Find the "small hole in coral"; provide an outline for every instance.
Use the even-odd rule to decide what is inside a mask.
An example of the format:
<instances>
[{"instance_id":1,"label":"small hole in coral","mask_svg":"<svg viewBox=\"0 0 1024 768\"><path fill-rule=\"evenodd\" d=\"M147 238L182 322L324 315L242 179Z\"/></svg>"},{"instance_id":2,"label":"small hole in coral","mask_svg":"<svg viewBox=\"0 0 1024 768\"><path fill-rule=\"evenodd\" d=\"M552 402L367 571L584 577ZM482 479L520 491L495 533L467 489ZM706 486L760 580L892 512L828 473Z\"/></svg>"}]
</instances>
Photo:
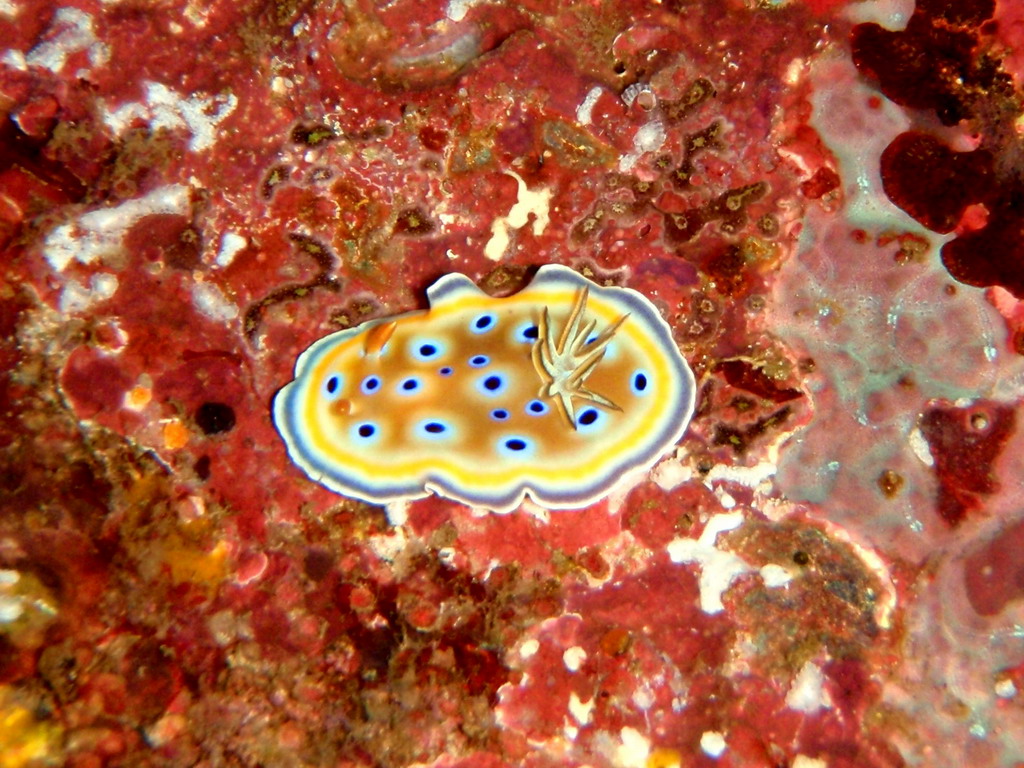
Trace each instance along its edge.
<instances>
[{"instance_id":1,"label":"small hole in coral","mask_svg":"<svg viewBox=\"0 0 1024 768\"><path fill-rule=\"evenodd\" d=\"M208 455L204 454L197 459L194 465L194 470L197 476L200 480L205 481L209 479L211 472L211 460Z\"/></svg>"},{"instance_id":2,"label":"small hole in coral","mask_svg":"<svg viewBox=\"0 0 1024 768\"><path fill-rule=\"evenodd\" d=\"M236 418L233 408L223 402L206 402L199 406L195 414L195 422L205 434L210 435L229 431L235 426Z\"/></svg>"}]
</instances>

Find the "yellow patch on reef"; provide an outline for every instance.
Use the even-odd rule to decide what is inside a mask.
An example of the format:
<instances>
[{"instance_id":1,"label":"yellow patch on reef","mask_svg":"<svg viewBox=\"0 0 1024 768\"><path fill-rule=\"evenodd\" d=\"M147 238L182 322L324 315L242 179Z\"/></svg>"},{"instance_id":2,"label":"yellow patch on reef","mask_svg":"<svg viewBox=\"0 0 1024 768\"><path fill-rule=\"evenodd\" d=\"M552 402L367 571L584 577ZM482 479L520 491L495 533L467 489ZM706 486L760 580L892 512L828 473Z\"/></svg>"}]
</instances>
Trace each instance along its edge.
<instances>
[{"instance_id":1,"label":"yellow patch on reef","mask_svg":"<svg viewBox=\"0 0 1024 768\"><path fill-rule=\"evenodd\" d=\"M163 560L169 569L172 581L177 585L186 582L213 588L223 581L227 572L228 547L224 541L219 541L211 548L207 550L195 544L186 541L177 534L171 534L163 550Z\"/></svg>"},{"instance_id":2,"label":"yellow patch on reef","mask_svg":"<svg viewBox=\"0 0 1024 768\"><path fill-rule=\"evenodd\" d=\"M25 649L38 648L46 642L46 633L58 614L58 604L52 593L34 574L10 569L0 569L0 633L14 646Z\"/></svg>"},{"instance_id":3,"label":"yellow patch on reef","mask_svg":"<svg viewBox=\"0 0 1024 768\"><path fill-rule=\"evenodd\" d=\"M0 686L0 768L20 768L31 765L37 765L49 758L55 761L57 747L60 740L61 730L56 724L37 720L30 709L16 703L14 689L8 686Z\"/></svg>"},{"instance_id":4,"label":"yellow patch on reef","mask_svg":"<svg viewBox=\"0 0 1024 768\"><path fill-rule=\"evenodd\" d=\"M428 290L429 309L369 323L321 339L299 357L294 378L274 399L274 419L292 458L313 479L338 492L372 502L384 503L436 493L472 505L507 512L527 497L550 508L583 507L608 493L627 471L649 466L683 434L694 408L695 382L665 322L645 297L628 289L595 285L570 269L552 265L541 268L528 287L502 300L489 297L462 275L446 275Z\"/></svg>"},{"instance_id":5,"label":"yellow patch on reef","mask_svg":"<svg viewBox=\"0 0 1024 768\"><path fill-rule=\"evenodd\" d=\"M680 768L682 761L681 755L677 750L666 748L657 748L650 753L647 759L645 768Z\"/></svg>"}]
</instances>

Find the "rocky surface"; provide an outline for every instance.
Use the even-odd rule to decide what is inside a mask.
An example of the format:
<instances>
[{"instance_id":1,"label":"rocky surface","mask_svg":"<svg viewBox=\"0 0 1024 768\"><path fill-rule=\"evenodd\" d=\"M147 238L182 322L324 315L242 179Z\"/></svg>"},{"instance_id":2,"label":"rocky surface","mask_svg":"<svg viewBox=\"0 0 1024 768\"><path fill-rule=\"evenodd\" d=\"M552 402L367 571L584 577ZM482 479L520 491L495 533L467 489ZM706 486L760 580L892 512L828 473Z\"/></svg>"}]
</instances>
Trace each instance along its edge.
<instances>
[{"instance_id":1,"label":"rocky surface","mask_svg":"<svg viewBox=\"0 0 1024 768\"><path fill-rule=\"evenodd\" d=\"M6 0L0 8L0 767L129 766L789 766L796 768L1019 765L1024 758L1024 579L1017 553L1024 538L1024 445L1016 413L1024 393L1024 252L1020 249L1024 16L1013 0L602 1L503 4L469 0L160 3ZM674 453L608 499L581 511L520 510L499 516L435 498L383 509L332 495L290 464L269 412L300 351L330 331L424 306L424 289L443 273L463 272L494 296L513 292L546 262L645 293L661 310L699 381L697 414Z\"/></svg>"}]
</instances>

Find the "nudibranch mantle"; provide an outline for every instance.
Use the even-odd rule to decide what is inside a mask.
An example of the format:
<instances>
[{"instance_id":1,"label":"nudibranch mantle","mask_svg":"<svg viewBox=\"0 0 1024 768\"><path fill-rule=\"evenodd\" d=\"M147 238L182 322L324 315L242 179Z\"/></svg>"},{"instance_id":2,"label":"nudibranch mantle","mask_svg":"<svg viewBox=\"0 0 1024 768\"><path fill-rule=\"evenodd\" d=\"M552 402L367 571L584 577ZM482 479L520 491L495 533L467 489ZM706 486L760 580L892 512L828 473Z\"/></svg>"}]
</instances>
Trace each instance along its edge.
<instances>
[{"instance_id":1,"label":"nudibranch mantle","mask_svg":"<svg viewBox=\"0 0 1024 768\"><path fill-rule=\"evenodd\" d=\"M312 479L341 494L380 505L435 494L502 513L514 509L528 496L543 508L582 508L607 495L625 473L651 465L680 439L694 411L695 377L673 341L670 328L647 298L628 288L598 286L567 267L547 264L518 294L492 299L461 273L443 276L427 290L429 308L367 323L328 335L311 345L297 360L294 377L274 398L274 420L292 460Z\"/></svg>"}]
</instances>

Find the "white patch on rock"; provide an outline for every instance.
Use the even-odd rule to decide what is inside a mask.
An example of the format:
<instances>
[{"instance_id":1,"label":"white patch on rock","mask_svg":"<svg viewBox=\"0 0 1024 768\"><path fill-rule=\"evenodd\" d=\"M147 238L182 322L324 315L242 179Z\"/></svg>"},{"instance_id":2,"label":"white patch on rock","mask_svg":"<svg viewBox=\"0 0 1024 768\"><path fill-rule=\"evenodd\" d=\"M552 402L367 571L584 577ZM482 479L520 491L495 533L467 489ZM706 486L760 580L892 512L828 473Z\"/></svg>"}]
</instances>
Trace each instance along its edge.
<instances>
[{"instance_id":1,"label":"white patch on rock","mask_svg":"<svg viewBox=\"0 0 1024 768\"><path fill-rule=\"evenodd\" d=\"M372 536L367 539L367 543L371 551L380 559L387 562L394 562L400 554L404 551L408 544L408 538L403 528L392 523L393 527L388 532Z\"/></svg>"},{"instance_id":2,"label":"white patch on rock","mask_svg":"<svg viewBox=\"0 0 1024 768\"><path fill-rule=\"evenodd\" d=\"M568 707L570 713L577 723L581 726L587 725L591 722L592 712L596 702L592 699L585 703L581 701L574 690L570 695Z\"/></svg>"},{"instance_id":3,"label":"white patch on rock","mask_svg":"<svg viewBox=\"0 0 1024 768\"><path fill-rule=\"evenodd\" d=\"M706 731L702 733L700 741L701 750L710 757L717 758L724 754L726 747L726 743L724 737L720 732L714 731Z\"/></svg>"},{"instance_id":4,"label":"white patch on rock","mask_svg":"<svg viewBox=\"0 0 1024 768\"><path fill-rule=\"evenodd\" d=\"M216 266L224 268L230 265L238 253L248 245L247 239L242 236L230 231L222 235L218 252L215 259Z\"/></svg>"},{"instance_id":5,"label":"white patch on rock","mask_svg":"<svg viewBox=\"0 0 1024 768\"><path fill-rule=\"evenodd\" d=\"M792 763L792 768L828 768L828 764L825 760L818 758L812 758L802 754L798 754L794 759Z\"/></svg>"},{"instance_id":6,"label":"white patch on rock","mask_svg":"<svg viewBox=\"0 0 1024 768\"><path fill-rule=\"evenodd\" d=\"M60 73L64 68L70 55L81 51L86 51L90 65L94 67L105 64L109 60L110 54L109 47L97 40L95 34L93 17L80 9L72 7L62 7L55 12L49 31L50 36L30 50L25 58L28 65L47 69L54 73Z\"/></svg>"},{"instance_id":7,"label":"white patch on rock","mask_svg":"<svg viewBox=\"0 0 1024 768\"><path fill-rule=\"evenodd\" d=\"M633 143L633 151L621 157L619 164L619 171L625 173L632 169L643 154L660 150L667 137L664 125L657 118L640 127L634 136Z\"/></svg>"},{"instance_id":8,"label":"white patch on rock","mask_svg":"<svg viewBox=\"0 0 1024 768\"><path fill-rule=\"evenodd\" d=\"M889 31L902 31L905 27L915 8L914 0L879 0L869 3L854 3L843 9L842 14L850 21L854 23L876 23Z\"/></svg>"},{"instance_id":9,"label":"white patch on rock","mask_svg":"<svg viewBox=\"0 0 1024 768\"><path fill-rule=\"evenodd\" d=\"M84 311L96 303L111 298L117 290L119 283L115 275L107 273L92 275L89 287L84 286L76 280L72 279L66 283L59 300L59 308L62 314L70 314Z\"/></svg>"},{"instance_id":10,"label":"white patch on rock","mask_svg":"<svg viewBox=\"0 0 1024 768\"><path fill-rule=\"evenodd\" d=\"M740 512L717 514L710 519L698 539L676 538L666 547L671 560L676 563L697 563L701 568L699 582L701 610L710 614L718 613L725 609L721 598L736 577L753 569L742 558L730 552L721 551L715 547L718 534L735 529L745 521Z\"/></svg>"},{"instance_id":11,"label":"white patch on rock","mask_svg":"<svg viewBox=\"0 0 1024 768\"><path fill-rule=\"evenodd\" d=\"M212 283L202 282L194 285L192 291L193 304L199 312L215 321L224 322L236 319L240 313L238 307L227 299L219 287Z\"/></svg>"},{"instance_id":12,"label":"white patch on rock","mask_svg":"<svg viewBox=\"0 0 1024 768\"><path fill-rule=\"evenodd\" d=\"M519 648L519 655L521 659L527 659L533 656L538 652L540 645L538 639L530 638L522 643Z\"/></svg>"},{"instance_id":13,"label":"white patch on rock","mask_svg":"<svg viewBox=\"0 0 1024 768\"><path fill-rule=\"evenodd\" d=\"M831 701L823 686L824 679L821 669L812 662L808 661L803 666L794 681L785 699L787 706L792 709L809 714L813 714L823 709L831 706Z\"/></svg>"},{"instance_id":14,"label":"white patch on rock","mask_svg":"<svg viewBox=\"0 0 1024 768\"><path fill-rule=\"evenodd\" d=\"M934 466L934 459L931 453L927 440L919 428L914 427L908 435L908 443L915 456L925 465L929 467Z\"/></svg>"},{"instance_id":15,"label":"white patch on rock","mask_svg":"<svg viewBox=\"0 0 1024 768\"><path fill-rule=\"evenodd\" d=\"M762 490L766 492L771 488L762 488L763 484L768 483L777 472L777 466L773 463L766 460L751 467L733 466L722 464L715 464L705 477L705 485L710 488L715 481L727 481L755 490Z\"/></svg>"},{"instance_id":16,"label":"white patch on rock","mask_svg":"<svg viewBox=\"0 0 1024 768\"><path fill-rule=\"evenodd\" d=\"M786 585L791 582L793 577L788 570L780 565L770 563L761 567L760 574L764 583L767 588L778 588Z\"/></svg>"},{"instance_id":17,"label":"white patch on rock","mask_svg":"<svg viewBox=\"0 0 1024 768\"><path fill-rule=\"evenodd\" d=\"M519 229L526 225L529 215L533 213L534 219L531 230L536 237L544 232L550 220L549 209L553 191L549 189L529 190L521 177L513 171L504 171L507 175L511 176L517 181L518 187L517 201L505 216L496 218L492 224L492 234L484 249L485 255L490 259L496 261L503 256L511 240L511 231Z\"/></svg>"},{"instance_id":18,"label":"white patch on rock","mask_svg":"<svg viewBox=\"0 0 1024 768\"><path fill-rule=\"evenodd\" d=\"M0 595L0 624L8 623L12 623L21 617L24 612L23 602L20 598L4 595Z\"/></svg>"},{"instance_id":19,"label":"white patch on rock","mask_svg":"<svg viewBox=\"0 0 1024 768\"><path fill-rule=\"evenodd\" d=\"M650 742L637 730L627 726L620 730L620 744L616 751L615 758L616 764L622 768L645 768L650 752Z\"/></svg>"},{"instance_id":20,"label":"white patch on rock","mask_svg":"<svg viewBox=\"0 0 1024 768\"><path fill-rule=\"evenodd\" d=\"M77 221L55 227L45 238L43 244L43 255L54 270L61 273L74 259L83 264L91 264L105 254L120 248L123 236L139 219L152 214L183 214L187 212L189 203L189 189L183 185L169 185L155 190L142 197L126 201L116 206L94 210L80 216Z\"/></svg>"},{"instance_id":21,"label":"white patch on rock","mask_svg":"<svg viewBox=\"0 0 1024 768\"><path fill-rule=\"evenodd\" d=\"M525 498L517 509L544 525L550 524L550 510L536 503L531 498ZM507 512L495 512L495 514L507 514ZM485 514L491 513L491 510L485 510Z\"/></svg>"},{"instance_id":22,"label":"white patch on rock","mask_svg":"<svg viewBox=\"0 0 1024 768\"><path fill-rule=\"evenodd\" d=\"M719 502L724 509L732 509L736 506L736 502L735 498L721 487L715 489L714 493L719 500Z\"/></svg>"},{"instance_id":23,"label":"white patch on rock","mask_svg":"<svg viewBox=\"0 0 1024 768\"><path fill-rule=\"evenodd\" d=\"M164 84L148 81L145 85L145 102L124 104L112 110L104 110L104 122L115 134L120 135L136 120L146 121L152 130L166 129L171 130L187 129L191 135L188 147L193 152L209 149L215 142L215 128L234 111L238 104L237 96L230 93L204 97L197 95L185 98Z\"/></svg>"},{"instance_id":24,"label":"white patch on rock","mask_svg":"<svg viewBox=\"0 0 1024 768\"><path fill-rule=\"evenodd\" d=\"M449 19L456 22L462 21L468 13L470 9L481 2L481 0L449 0L446 9L446 14Z\"/></svg>"},{"instance_id":25,"label":"white patch on rock","mask_svg":"<svg viewBox=\"0 0 1024 768\"><path fill-rule=\"evenodd\" d=\"M385 514L390 526L395 527L403 526L407 522L408 516L409 502L406 500L402 501L395 501L385 505Z\"/></svg>"},{"instance_id":26,"label":"white patch on rock","mask_svg":"<svg viewBox=\"0 0 1024 768\"><path fill-rule=\"evenodd\" d=\"M844 188L846 221L851 225L874 231L887 225L893 228L912 226L917 231L908 216L889 200L882 188L881 171L878 159L895 136L910 128L910 119L904 109L884 98L876 109L866 110L863 106L878 91L862 78L857 77L851 60L838 57L821 57L812 67L812 81L835 83L837 87L813 90L811 98L812 112L810 124L838 159L841 179L848 180Z\"/></svg>"},{"instance_id":27,"label":"white patch on rock","mask_svg":"<svg viewBox=\"0 0 1024 768\"><path fill-rule=\"evenodd\" d=\"M0 63L13 69L22 72L27 70L27 64L24 53L14 50L6 50L0 57Z\"/></svg>"},{"instance_id":28,"label":"white patch on rock","mask_svg":"<svg viewBox=\"0 0 1024 768\"><path fill-rule=\"evenodd\" d=\"M655 694L650 688L645 685L634 690L631 700L635 706L644 711L649 710L656 702Z\"/></svg>"},{"instance_id":29,"label":"white patch on rock","mask_svg":"<svg viewBox=\"0 0 1024 768\"><path fill-rule=\"evenodd\" d=\"M1006 678L997 682L994 687L995 694L1000 698L1007 699L1015 697L1018 691L1012 679Z\"/></svg>"},{"instance_id":30,"label":"white patch on rock","mask_svg":"<svg viewBox=\"0 0 1024 768\"><path fill-rule=\"evenodd\" d=\"M651 479L658 487L665 491L670 491L693 478L692 469L683 465L679 455L674 455L657 464L651 474Z\"/></svg>"},{"instance_id":31,"label":"white patch on rock","mask_svg":"<svg viewBox=\"0 0 1024 768\"><path fill-rule=\"evenodd\" d=\"M577 672L587 657L586 651L582 647L576 646L572 646L564 651L563 656L563 661L567 669L571 672Z\"/></svg>"},{"instance_id":32,"label":"white patch on rock","mask_svg":"<svg viewBox=\"0 0 1024 768\"><path fill-rule=\"evenodd\" d=\"M577 110L576 116L577 122L583 125L591 124L592 116L593 109L604 90L599 86L594 86L586 95Z\"/></svg>"}]
</instances>

